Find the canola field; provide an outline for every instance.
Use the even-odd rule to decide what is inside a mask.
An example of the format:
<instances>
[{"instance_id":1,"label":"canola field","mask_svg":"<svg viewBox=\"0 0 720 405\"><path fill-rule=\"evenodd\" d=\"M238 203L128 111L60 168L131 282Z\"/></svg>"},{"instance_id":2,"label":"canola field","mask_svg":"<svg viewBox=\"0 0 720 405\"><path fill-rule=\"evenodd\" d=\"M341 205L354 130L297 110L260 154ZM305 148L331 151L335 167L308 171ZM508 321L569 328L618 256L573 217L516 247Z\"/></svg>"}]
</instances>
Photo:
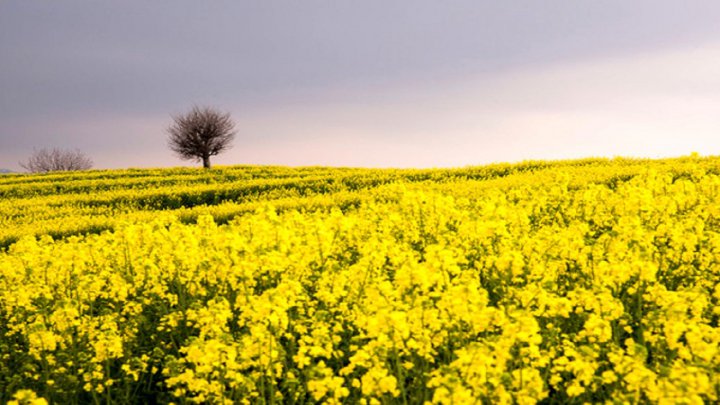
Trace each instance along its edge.
<instances>
[{"instance_id":1,"label":"canola field","mask_svg":"<svg viewBox=\"0 0 720 405\"><path fill-rule=\"evenodd\" d=\"M0 176L0 403L20 404L151 403L273 403L448 404L719 403L720 395L720 158L694 156L663 160L601 159L492 165L458 169L400 170L239 166L209 170L183 169L124 170Z\"/></svg>"}]
</instances>

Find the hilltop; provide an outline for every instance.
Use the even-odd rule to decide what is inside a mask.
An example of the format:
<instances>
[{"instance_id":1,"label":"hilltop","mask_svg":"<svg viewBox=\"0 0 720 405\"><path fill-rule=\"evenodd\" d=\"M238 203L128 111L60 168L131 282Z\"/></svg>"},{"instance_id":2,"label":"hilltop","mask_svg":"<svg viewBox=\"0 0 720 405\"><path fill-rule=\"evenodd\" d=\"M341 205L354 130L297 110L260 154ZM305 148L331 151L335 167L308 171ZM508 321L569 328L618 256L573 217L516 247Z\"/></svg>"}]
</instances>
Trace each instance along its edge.
<instances>
[{"instance_id":1,"label":"hilltop","mask_svg":"<svg viewBox=\"0 0 720 405\"><path fill-rule=\"evenodd\" d=\"M200 214L209 214L222 223L236 216L251 212L268 203L279 209L297 209L310 210L336 207L344 210L364 202L385 198L390 185L399 183L411 188L424 187L452 195L467 194L466 186L475 190L492 189L503 190L523 182L544 181L548 178L566 178L573 184L603 184L611 188L649 170L667 173L675 177L702 170L708 173L720 173L720 158L685 157L659 160L618 158L612 159L599 158L558 161L530 161L512 164L504 163L453 169L375 169L318 167L238 166L219 167L209 171L192 168L102 170L57 172L10 177L0 181L0 211L7 213L0 234L0 246L6 246L24 235L47 235L57 238L76 234L95 233L113 229L118 223L149 220L159 213L176 215L182 222L193 223Z\"/></svg>"}]
</instances>

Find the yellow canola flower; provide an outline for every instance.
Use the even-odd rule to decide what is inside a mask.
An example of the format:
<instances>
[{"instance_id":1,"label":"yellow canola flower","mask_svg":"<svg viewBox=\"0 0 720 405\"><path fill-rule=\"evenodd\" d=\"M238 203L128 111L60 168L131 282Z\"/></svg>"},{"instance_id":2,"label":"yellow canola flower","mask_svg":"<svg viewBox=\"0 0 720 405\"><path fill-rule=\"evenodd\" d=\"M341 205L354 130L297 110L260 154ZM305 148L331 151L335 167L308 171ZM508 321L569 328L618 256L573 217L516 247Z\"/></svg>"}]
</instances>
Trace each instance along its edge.
<instances>
[{"instance_id":1,"label":"yellow canola flower","mask_svg":"<svg viewBox=\"0 0 720 405\"><path fill-rule=\"evenodd\" d=\"M31 390L26 389L24 390L19 390L13 395L13 399L7 402L8 405L47 405L48 401L43 398L38 397L35 392Z\"/></svg>"},{"instance_id":2,"label":"yellow canola flower","mask_svg":"<svg viewBox=\"0 0 720 405\"><path fill-rule=\"evenodd\" d=\"M15 386L0 401L68 403L81 398L98 402L291 403L516 403L559 402L598 403L716 403L720 392L720 207L720 158L693 157L653 161L626 159L518 163L456 169L393 170L240 166L201 171L187 169L103 171L0 177L0 380Z\"/></svg>"}]
</instances>

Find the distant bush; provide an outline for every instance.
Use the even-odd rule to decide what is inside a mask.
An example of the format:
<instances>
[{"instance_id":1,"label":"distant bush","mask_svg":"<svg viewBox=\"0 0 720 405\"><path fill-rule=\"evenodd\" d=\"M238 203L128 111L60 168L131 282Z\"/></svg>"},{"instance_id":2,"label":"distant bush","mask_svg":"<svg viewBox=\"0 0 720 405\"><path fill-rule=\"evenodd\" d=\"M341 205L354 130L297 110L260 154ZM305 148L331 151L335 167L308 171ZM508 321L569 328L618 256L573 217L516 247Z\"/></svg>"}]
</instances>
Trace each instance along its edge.
<instances>
[{"instance_id":1,"label":"distant bush","mask_svg":"<svg viewBox=\"0 0 720 405\"><path fill-rule=\"evenodd\" d=\"M92 160L83 153L78 150L65 150L55 148L51 149L43 149L36 151L29 157L27 161L19 163L24 169L32 173L38 173L56 171L69 171L86 170L92 168L93 164Z\"/></svg>"}]
</instances>

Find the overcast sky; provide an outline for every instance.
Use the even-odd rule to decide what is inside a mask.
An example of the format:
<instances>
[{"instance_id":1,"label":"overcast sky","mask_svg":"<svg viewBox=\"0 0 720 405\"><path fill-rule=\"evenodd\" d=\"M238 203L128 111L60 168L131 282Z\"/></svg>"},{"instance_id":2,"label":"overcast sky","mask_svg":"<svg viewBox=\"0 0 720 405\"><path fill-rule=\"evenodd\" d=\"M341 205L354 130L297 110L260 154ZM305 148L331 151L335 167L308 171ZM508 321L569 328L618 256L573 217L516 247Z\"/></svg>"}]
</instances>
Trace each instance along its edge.
<instances>
[{"instance_id":1,"label":"overcast sky","mask_svg":"<svg viewBox=\"0 0 720 405\"><path fill-rule=\"evenodd\" d=\"M676 156L696 151L703 155L720 155L720 1L590 1L440 1L436 0L292 1L44 1L0 0L0 168L18 169L17 162L42 147L79 148L92 157L98 168L177 166L195 164L175 158L166 147L166 130L172 115L187 111L193 104L214 106L231 113L239 130L233 149L215 159L216 164L257 164L395 167L451 167L493 162L619 155L645 157Z\"/></svg>"}]
</instances>

